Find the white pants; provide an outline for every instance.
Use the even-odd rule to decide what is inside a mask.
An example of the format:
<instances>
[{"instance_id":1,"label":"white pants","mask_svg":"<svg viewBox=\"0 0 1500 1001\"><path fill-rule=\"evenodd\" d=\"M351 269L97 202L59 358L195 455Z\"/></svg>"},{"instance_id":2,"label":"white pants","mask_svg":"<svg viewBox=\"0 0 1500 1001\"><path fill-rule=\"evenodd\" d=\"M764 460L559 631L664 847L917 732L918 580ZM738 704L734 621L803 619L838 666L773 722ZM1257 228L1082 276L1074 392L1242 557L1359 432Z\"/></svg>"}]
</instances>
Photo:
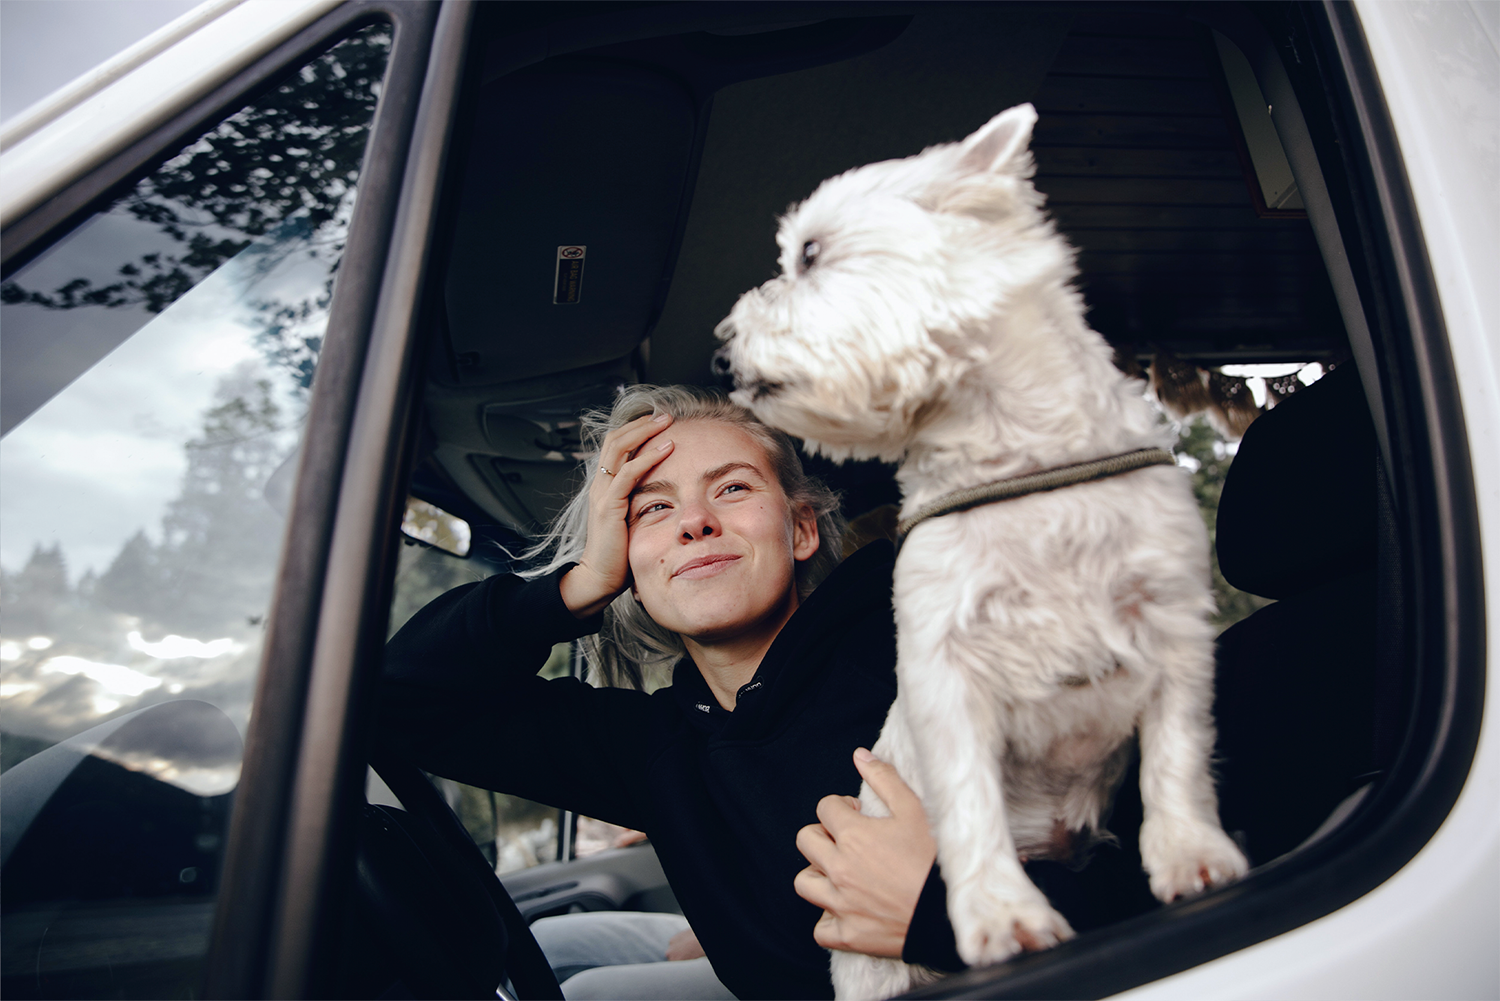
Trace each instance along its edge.
<instances>
[{"instance_id":1,"label":"white pants","mask_svg":"<svg viewBox=\"0 0 1500 1001\"><path fill-rule=\"evenodd\" d=\"M561 915L539 919L530 927L562 986L567 1001L634 1001L638 999L665 1001L733 1001L734 995L717 979L707 958L667 962L665 955L669 939L690 927L685 918L675 914L622 911L602 911Z\"/></svg>"}]
</instances>

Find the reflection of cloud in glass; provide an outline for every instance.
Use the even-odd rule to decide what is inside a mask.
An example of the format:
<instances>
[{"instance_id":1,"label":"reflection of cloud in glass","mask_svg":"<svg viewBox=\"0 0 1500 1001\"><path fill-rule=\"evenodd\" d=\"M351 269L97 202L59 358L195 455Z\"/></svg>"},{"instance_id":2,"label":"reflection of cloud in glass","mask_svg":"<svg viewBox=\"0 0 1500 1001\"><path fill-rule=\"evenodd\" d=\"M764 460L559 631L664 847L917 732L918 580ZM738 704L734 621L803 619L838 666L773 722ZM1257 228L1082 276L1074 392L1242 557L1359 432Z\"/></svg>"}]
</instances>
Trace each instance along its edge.
<instances>
[{"instance_id":1,"label":"reflection of cloud in glass","mask_svg":"<svg viewBox=\"0 0 1500 1001\"><path fill-rule=\"evenodd\" d=\"M204 457L205 414L222 405L225 388L268 380L283 418L265 440L273 454L292 451L301 404L296 378L283 367L267 365L256 344L258 303L297 300L321 291L329 266L300 252L307 232L287 226L280 245L255 244L212 274L17 427L0 444L0 553L8 571L25 563L35 545L60 542L71 578L109 568L128 539L144 528L160 539L164 515L187 494L190 456ZM213 700L242 724L249 710L265 597L257 583L249 591L223 591L225 627L205 633L159 629L97 609L83 593L53 608L70 623L56 634L54 656L42 662L36 640L53 643L54 637L6 636L4 647L5 730L54 740L113 713L187 695ZM178 566L204 576L204 584L271 579L280 534L259 528L259 548L220 565ZM233 779L191 779L205 789ZM221 592L198 586L199 597ZM321 312L305 321L321 325Z\"/></svg>"},{"instance_id":2,"label":"reflection of cloud in glass","mask_svg":"<svg viewBox=\"0 0 1500 1001\"><path fill-rule=\"evenodd\" d=\"M96 682L113 694L137 696L160 686L163 679L150 676L121 665L103 663L69 655L63 655L51 658L42 665L42 674L59 673L69 675L82 675Z\"/></svg>"},{"instance_id":3,"label":"reflection of cloud in glass","mask_svg":"<svg viewBox=\"0 0 1500 1001\"><path fill-rule=\"evenodd\" d=\"M202 797L216 796L233 790L237 784L241 769L240 763L236 761L213 767L199 767L168 759L149 757L136 758L118 754L96 752L98 756L107 758L133 771L141 772Z\"/></svg>"},{"instance_id":4,"label":"reflection of cloud in glass","mask_svg":"<svg viewBox=\"0 0 1500 1001\"><path fill-rule=\"evenodd\" d=\"M9 351L23 331L32 350L25 366L6 361L6 422L19 421L0 443L0 551L7 606L0 691L6 732L53 742L135 709L151 714L196 699L218 707L227 737L224 754L209 761L159 749L131 757L127 766L208 794L232 786L239 756L237 728L247 722L283 524L265 499L266 480L293 449L321 341L332 277L354 201L353 187L389 41L386 28L371 28L344 42L153 173L111 209L81 226L5 282L3 310ZM44 632L57 644L44 652L27 646L27 637Z\"/></svg>"},{"instance_id":5,"label":"reflection of cloud in glass","mask_svg":"<svg viewBox=\"0 0 1500 1001\"><path fill-rule=\"evenodd\" d=\"M186 658L212 659L228 653L238 653L246 647L231 638L222 638L207 642L171 634L158 642L147 642L138 631L131 631L126 638L131 648L155 658L166 660Z\"/></svg>"},{"instance_id":6,"label":"reflection of cloud in glass","mask_svg":"<svg viewBox=\"0 0 1500 1001\"><path fill-rule=\"evenodd\" d=\"M84 636L62 636L51 652L29 651L22 642L6 638L1 646L11 648L18 656L0 667L0 727L8 733L51 741L62 739L113 714L186 698L206 700L218 706L239 726L246 726L260 651L261 628L247 626L233 636L234 649L215 657L158 658L131 648L127 637L132 625L128 617L111 615L92 623L108 630L89 643ZM82 671L74 673L50 668L59 655L134 673L109 675L114 680L128 682L117 687L144 689L137 695L112 690Z\"/></svg>"}]
</instances>

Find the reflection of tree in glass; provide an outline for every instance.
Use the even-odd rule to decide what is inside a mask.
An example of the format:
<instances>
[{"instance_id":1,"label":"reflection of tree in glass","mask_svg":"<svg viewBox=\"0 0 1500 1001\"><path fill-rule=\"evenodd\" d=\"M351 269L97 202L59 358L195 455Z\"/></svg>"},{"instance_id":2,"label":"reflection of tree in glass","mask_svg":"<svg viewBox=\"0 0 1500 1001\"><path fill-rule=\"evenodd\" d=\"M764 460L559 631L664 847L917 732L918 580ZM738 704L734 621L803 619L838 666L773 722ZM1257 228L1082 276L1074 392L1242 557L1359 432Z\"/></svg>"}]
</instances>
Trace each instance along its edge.
<instances>
[{"instance_id":1,"label":"reflection of tree in glass","mask_svg":"<svg viewBox=\"0 0 1500 1001\"><path fill-rule=\"evenodd\" d=\"M197 698L214 703L242 725L250 704L259 637L271 591L283 525L264 495L264 485L293 447L264 368L247 362L221 381L198 435L185 445L187 464L180 490L163 515L159 543L142 530L127 541L102 575L88 572L71 588L62 545L37 546L21 571L0 570L0 599L7 650L3 674L18 696L6 700L0 729L10 735L0 745L0 756L10 763L41 748L15 744L11 737L18 733L54 742L114 715L175 698ZM61 655L161 677L165 683L135 693L107 689L75 672L49 670L47 661ZM238 647L215 656L151 654L137 645L142 638L154 644L174 635L203 643L231 639Z\"/></svg>"},{"instance_id":2,"label":"reflection of tree in glass","mask_svg":"<svg viewBox=\"0 0 1500 1001\"><path fill-rule=\"evenodd\" d=\"M68 605L71 598L65 557L58 543L48 546L36 545L25 567L15 573L0 571L0 594L3 598L3 614L4 634L10 637L24 637L36 634L49 634L56 628L59 615Z\"/></svg>"},{"instance_id":3,"label":"reflection of tree in glass","mask_svg":"<svg viewBox=\"0 0 1500 1001\"><path fill-rule=\"evenodd\" d=\"M243 370L225 379L218 390L216 405L206 413L202 435L186 444L188 464L179 496L171 502L162 522L162 542L157 546L142 531L128 541L94 587L94 600L113 611L136 616L160 631L212 638L257 622L265 610L282 525L264 497L264 485L288 452L270 382Z\"/></svg>"},{"instance_id":4,"label":"reflection of tree in glass","mask_svg":"<svg viewBox=\"0 0 1500 1001\"><path fill-rule=\"evenodd\" d=\"M328 305L334 269L344 245L358 171L379 94L390 43L389 28L372 25L301 68L295 76L251 106L236 113L149 176L110 210L151 224L178 246L177 250L150 252L120 264L114 280L99 282L87 277L76 277L49 291L27 289L12 281L0 285L0 301L61 310L90 306L115 307L139 305L152 313L160 313L218 267L257 241L268 238L272 246L256 267L268 269L280 261L274 246L303 248L326 264L330 274L319 299L293 303L266 300L255 304L264 321L263 344L270 358L293 371L305 388L320 348L321 326L312 334L302 322ZM306 235L306 240L287 241L293 230Z\"/></svg>"}]
</instances>

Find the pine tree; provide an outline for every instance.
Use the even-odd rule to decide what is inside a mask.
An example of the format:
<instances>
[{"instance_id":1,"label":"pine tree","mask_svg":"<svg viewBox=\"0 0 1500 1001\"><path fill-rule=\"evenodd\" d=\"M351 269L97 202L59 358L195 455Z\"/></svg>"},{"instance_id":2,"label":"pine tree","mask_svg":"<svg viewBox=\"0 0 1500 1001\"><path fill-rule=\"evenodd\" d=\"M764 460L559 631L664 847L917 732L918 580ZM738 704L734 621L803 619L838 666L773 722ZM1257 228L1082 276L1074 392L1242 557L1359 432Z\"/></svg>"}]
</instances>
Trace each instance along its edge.
<instances>
[{"instance_id":1,"label":"pine tree","mask_svg":"<svg viewBox=\"0 0 1500 1001\"><path fill-rule=\"evenodd\" d=\"M185 445L189 462L179 496L171 502L163 519L163 542L155 551L159 604L151 618L169 631L208 639L264 616L274 574L283 525L264 497L264 484L286 455L280 408L273 399L270 381L256 377L248 364L223 380L216 394L216 403L205 416L202 434Z\"/></svg>"},{"instance_id":2,"label":"pine tree","mask_svg":"<svg viewBox=\"0 0 1500 1001\"><path fill-rule=\"evenodd\" d=\"M60 626L71 605L72 591L69 585L66 563L60 544L45 547L37 543L26 565L19 573L6 575L4 602L4 633L9 636L51 635Z\"/></svg>"},{"instance_id":3,"label":"pine tree","mask_svg":"<svg viewBox=\"0 0 1500 1001\"><path fill-rule=\"evenodd\" d=\"M153 620L160 605L159 598L162 582L156 548L143 529L139 530L124 545L106 570L98 579L93 590L93 601L107 610Z\"/></svg>"}]
</instances>

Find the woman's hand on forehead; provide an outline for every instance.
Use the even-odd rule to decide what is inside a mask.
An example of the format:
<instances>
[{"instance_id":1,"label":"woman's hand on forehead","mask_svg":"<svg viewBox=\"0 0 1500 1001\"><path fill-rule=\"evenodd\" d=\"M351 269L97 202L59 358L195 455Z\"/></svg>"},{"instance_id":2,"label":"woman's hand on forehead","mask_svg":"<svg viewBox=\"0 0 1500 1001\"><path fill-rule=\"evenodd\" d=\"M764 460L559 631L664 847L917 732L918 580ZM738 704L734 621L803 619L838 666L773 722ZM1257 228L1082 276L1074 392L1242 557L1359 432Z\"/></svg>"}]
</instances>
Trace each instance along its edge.
<instances>
[{"instance_id":1,"label":"woman's hand on forehead","mask_svg":"<svg viewBox=\"0 0 1500 1001\"><path fill-rule=\"evenodd\" d=\"M669 439L656 440L672 424L671 414L645 415L607 434L600 449L597 471L588 484L589 509L585 550L578 564L561 579L560 592L566 606L576 617L587 618L601 611L630 584L628 522L630 498L646 475L672 452L673 442Z\"/></svg>"}]
</instances>

